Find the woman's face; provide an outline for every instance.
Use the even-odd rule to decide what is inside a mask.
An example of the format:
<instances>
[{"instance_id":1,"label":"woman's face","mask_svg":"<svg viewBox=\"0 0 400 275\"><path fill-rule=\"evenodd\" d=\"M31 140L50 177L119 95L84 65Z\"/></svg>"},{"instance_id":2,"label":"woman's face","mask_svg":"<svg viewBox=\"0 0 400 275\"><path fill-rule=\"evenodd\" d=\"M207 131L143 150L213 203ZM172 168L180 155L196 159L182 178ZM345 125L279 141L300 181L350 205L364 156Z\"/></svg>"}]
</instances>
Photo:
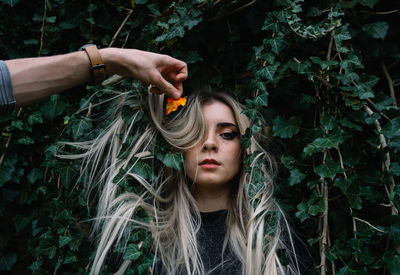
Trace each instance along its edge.
<instances>
[{"instance_id":1,"label":"woman's face","mask_svg":"<svg viewBox=\"0 0 400 275\"><path fill-rule=\"evenodd\" d=\"M230 186L229 183L235 176L239 172L241 156L240 136L239 129L232 110L225 104L217 101L206 104L201 108L207 125L207 135L203 143L197 145L184 153L185 160L184 164L187 176L198 186L213 187Z\"/></svg>"}]
</instances>

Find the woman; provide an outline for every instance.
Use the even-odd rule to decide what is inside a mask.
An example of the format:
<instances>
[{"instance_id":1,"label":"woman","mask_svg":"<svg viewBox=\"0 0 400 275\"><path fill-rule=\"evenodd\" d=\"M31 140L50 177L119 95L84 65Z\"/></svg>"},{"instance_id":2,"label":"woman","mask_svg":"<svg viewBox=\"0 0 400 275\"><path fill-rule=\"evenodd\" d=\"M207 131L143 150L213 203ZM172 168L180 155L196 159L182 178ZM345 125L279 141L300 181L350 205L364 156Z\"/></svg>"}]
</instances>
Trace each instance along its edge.
<instances>
[{"instance_id":1,"label":"woman","mask_svg":"<svg viewBox=\"0 0 400 275\"><path fill-rule=\"evenodd\" d=\"M88 175L89 189L99 189L101 193L94 230L101 235L91 273L98 274L112 245L125 244L131 231L130 225L140 226L152 231L154 251L161 261L154 265L154 274L292 274L299 272L290 234L282 238L282 227L287 227L284 217L272 196L273 186L271 173L274 163L253 137L248 148L242 148L240 137L250 125L250 120L242 113L243 107L235 100L226 94L204 91L191 95L186 106L172 118L163 116L163 96L149 94L148 110L153 122L136 141L125 151L127 140L137 132L135 125L142 109L135 99L129 98L120 101L120 108L114 111L115 119L109 128L94 141L70 144L88 151L83 154L67 158L85 157L85 169ZM152 150L160 135L171 147L173 152L182 152L184 157L183 168L180 172L167 167L157 172L157 179L148 180L133 171L139 160L152 157ZM119 184L126 180L131 180L144 187L141 193L121 191ZM147 210L154 218L150 223L133 218L135 211L141 208ZM281 248L288 248L290 264L283 266L277 252ZM256 191L252 185L252 176L261 173L264 177L264 185ZM121 116L124 104L133 110L132 119L125 123ZM244 164L243 160L252 155L252 163ZM125 152L123 160L117 157Z\"/></svg>"}]
</instances>

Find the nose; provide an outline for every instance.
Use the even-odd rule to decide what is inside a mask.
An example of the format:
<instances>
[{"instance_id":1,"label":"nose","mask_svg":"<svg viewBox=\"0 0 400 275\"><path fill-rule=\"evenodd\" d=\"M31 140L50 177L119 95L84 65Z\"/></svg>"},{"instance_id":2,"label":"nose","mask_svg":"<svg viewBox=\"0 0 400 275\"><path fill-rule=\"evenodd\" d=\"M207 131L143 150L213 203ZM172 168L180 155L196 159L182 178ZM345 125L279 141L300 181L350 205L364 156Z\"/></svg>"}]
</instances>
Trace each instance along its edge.
<instances>
[{"instance_id":1,"label":"nose","mask_svg":"<svg viewBox=\"0 0 400 275\"><path fill-rule=\"evenodd\" d=\"M216 139L213 135L209 134L208 134L206 139L203 145L202 150L203 151L213 151L217 152L218 150L218 145Z\"/></svg>"}]
</instances>

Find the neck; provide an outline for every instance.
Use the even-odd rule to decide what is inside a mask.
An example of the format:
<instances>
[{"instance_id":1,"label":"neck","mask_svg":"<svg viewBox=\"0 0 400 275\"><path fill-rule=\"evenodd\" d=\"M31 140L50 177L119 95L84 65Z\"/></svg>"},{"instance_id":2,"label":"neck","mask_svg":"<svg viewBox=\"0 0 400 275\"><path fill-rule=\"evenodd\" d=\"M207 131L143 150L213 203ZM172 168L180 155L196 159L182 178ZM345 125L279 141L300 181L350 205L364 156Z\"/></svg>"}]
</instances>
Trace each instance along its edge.
<instances>
[{"instance_id":1,"label":"neck","mask_svg":"<svg viewBox=\"0 0 400 275\"><path fill-rule=\"evenodd\" d=\"M223 209L228 209L229 197L230 192L230 188L223 188L219 187L219 188L212 187L196 186L194 194L200 212L211 212Z\"/></svg>"}]
</instances>

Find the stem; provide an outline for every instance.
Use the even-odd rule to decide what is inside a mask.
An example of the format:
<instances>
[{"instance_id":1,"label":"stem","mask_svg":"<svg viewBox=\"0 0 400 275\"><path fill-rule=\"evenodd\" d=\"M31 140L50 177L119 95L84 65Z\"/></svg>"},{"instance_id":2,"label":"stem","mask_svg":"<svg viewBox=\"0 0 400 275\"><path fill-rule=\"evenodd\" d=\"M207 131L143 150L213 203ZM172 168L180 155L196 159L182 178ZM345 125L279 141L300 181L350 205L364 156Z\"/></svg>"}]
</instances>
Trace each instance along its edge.
<instances>
[{"instance_id":1,"label":"stem","mask_svg":"<svg viewBox=\"0 0 400 275\"><path fill-rule=\"evenodd\" d=\"M41 34L40 39L40 46L38 54L39 57L41 55L42 47L43 49L44 39L44 29L46 21L47 11L47 5L46 1L48 0L44 0L44 12L42 20L42 25L40 29Z\"/></svg>"},{"instance_id":2,"label":"stem","mask_svg":"<svg viewBox=\"0 0 400 275\"><path fill-rule=\"evenodd\" d=\"M321 184L321 188L322 194L324 198L324 204L325 208L324 212L322 216L322 233L320 245L320 256L321 260L320 265L320 274L322 275L326 275L326 258L325 251L327 247L328 233L328 186L326 180L322 177L320 178ZM323 160L322 162L324 165L327 154L327 150L324 151Z\"/></svg>"},{"instance_id":3,"label":"stem","mask_svg":"<svg viewBox=\"0 0 400 275\"><path fill-rule=\"evenodd\" d=\"M370 223L357 217L352 217L356 220L362 222L366 224L377 231L382 233L386 233L384 231L377 228Z\"/></svg>"},{"instance_id":4,"label":"stem","mask_svg":"<svg viewBox=\"0 0 400 275\"><path fill-rule=\"evenodd\" d=\"M393 103L394 106L397 106L397 102L396 100L394 87L392 78L391 77L385 64L381 58L381 66L382 68L388 83L390 94L390 95L393 99L394 100Z\"/></svg>"},{"instance_id":5,"label":"stem","mask_svg":"<svg viewBox=\"0 0 400 275\"><path fill-rule=\"evenodd\" d=\"M380 143L383 151L388 145L384 136L381 132L381 126L378 120L375 120L374 122L377 132L378 130ZM386 170L389 170L391 162L390 156L389 152L385 154L385 158L383 162L383 164ZM398 215L399 212L391 200L389 195L388 193L388 198L391 205L392 215ZM395 186L395 182L393 176L389 177L390 184L388 192L393 192ZM370 117L373 115L373 112L368 106L364 105L364 109Z\"/></svg>"},{"instance_id":6,"label":"stem","mask_svg":"<svg viewBox=\"0 0 400 275\"><path fill-rule=\"evenodd\" d=\"M122 29L133 12L133 10L130 10L125 18L114 35L108 47L111 47L115 41Z\"/></svg>"}]
</instances>

